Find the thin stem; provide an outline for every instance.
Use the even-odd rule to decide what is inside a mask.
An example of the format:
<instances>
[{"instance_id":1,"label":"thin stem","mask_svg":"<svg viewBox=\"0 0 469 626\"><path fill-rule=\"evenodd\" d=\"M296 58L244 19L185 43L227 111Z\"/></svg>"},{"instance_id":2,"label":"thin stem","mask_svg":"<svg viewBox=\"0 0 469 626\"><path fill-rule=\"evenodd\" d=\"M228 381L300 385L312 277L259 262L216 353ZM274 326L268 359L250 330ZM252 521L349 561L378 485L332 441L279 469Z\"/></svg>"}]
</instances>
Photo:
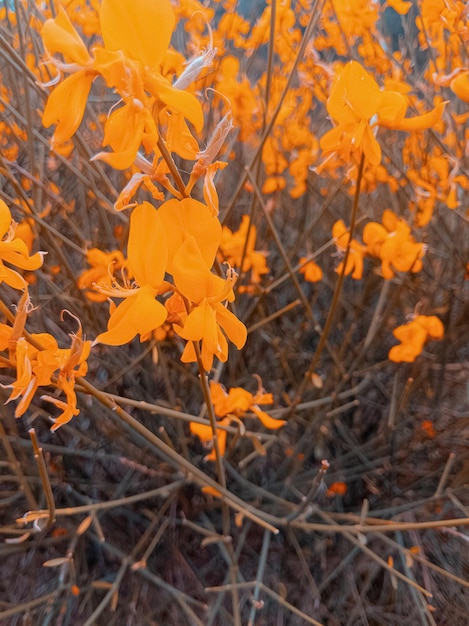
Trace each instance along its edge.
<instances>
[{"instance_id":1,"label":"thin stem","mask_svg":"<svg viewBox=\"0 0 469 626\"><path fill-rule=\"evenodd\" d=\"M183 198L187 198L188 196L185 189L185 185L183 180L177 167L163 139L159 136L157 144L159 150L162 156L169 168L177 187Z\"/></svg>"},{"instance_id":2,"label":"thin stem","mask_svg":"<svg viewBox=\"0 0 469 626\"><path fill-rule=\"evenodd\" d=\"M29 431L35 458L38 468L45 495L48 508L48 516L45 528L42 530L46 531L50 529L55 522L56 516L56 511L54 498L51 485L47 471L42 449L39 445L35 430L33 427Z\"/></svg>"},{"instance_id":3,"label":"thin stem","mask_svg":"<svg viewBox=\"0 0 469 626\"><path fill-rule=\"evenodd\" d=\"M349 235L344 257L342 262L342 266L334 292L332 301L320 339L317 349L297 393L296 403L300 402L301 398L307 387L317 367L331 329L332 323L336 312L344 281L346 268L350 252L352 240L356 223L361 184L364 170L365 156L362 154L358 168L357 179L354 197L350 224Z\"/></svg>"},{"instance_id":4,"label":"thin stem","mask_svg":"<svg viewBox=\"0 0 469 626\"><path fill-rule=\"evenodd\" d=\"M224 469L222 456L220 450L218 439L216 418L212 401L208 380L202 361L199 344L198 342L193 342L199 371L200 384L206 405L210 423L212 430L214 450L215 450L217 473L220 484L226 489L226 478Z\"/></svg>"}]
</instances>

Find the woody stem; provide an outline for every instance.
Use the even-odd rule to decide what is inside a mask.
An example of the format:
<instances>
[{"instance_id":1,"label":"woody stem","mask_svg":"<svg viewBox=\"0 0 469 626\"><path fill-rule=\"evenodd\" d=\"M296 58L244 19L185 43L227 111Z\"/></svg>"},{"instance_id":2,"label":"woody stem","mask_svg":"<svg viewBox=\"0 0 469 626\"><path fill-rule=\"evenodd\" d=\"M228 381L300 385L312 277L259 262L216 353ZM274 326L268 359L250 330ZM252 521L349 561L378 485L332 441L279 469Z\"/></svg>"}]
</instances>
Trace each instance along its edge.
<instances>
[{"instance_id":1,"label":"woody stem","mask_svg":"<svg viewBox=\"0 0 469 626\"><path fill-rule=\"evenodd\" d=\"M297 393L296 403L300 401L303 394L312 376L316 369L327 340L337 308L343 285L348 260L350 253L351 245L356 223L361 184L363 176L365 158L363 153L358 167L356 186L354 196L350 223L349 236L342 264L325 324L322 331L317 349Z\"/></svg>"},{"instance_id":2,"label":"woody stem","mask_svg":"<svg viewBox=\"0 0 469 626\"><path fill-rule=\"evenodd\" d=\"M195 350L199 372L200 383L208 413L210 423L212 430L218 478L219 482L222 487L226 488L226 479L222 456L219 446L216 423L216 418L212 402L208 380L202 361L199 344L198 342L193 342Z\"/></svg>"}]
</instances>

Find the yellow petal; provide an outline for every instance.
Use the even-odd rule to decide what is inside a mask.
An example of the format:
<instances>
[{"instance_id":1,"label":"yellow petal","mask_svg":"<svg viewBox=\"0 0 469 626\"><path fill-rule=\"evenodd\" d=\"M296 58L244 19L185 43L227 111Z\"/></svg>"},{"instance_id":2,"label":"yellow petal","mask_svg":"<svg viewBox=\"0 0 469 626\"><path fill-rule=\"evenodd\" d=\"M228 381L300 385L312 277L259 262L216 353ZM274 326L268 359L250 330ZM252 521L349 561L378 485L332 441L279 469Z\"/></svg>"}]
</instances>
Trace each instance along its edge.
<instances>
[{"instance_id":1,"label":"yellow petal","mask_svg":"<svg viewBox=\"0 0 469 626\"><path fill-rule=\"evenodd\" d=\"M116 346L125 344L129 342L136 336L137 332L136 328L130 323L131 310L132 304L132 298L128 298L116 307L111 316L108 322L108 331L104 332L97 336L92 345L100 343Z\"/></svg>"},{"instance_id":2,"label":"yellow petal","mask_svg":"<svg viewBox=\"0 0 469 626\"><path fill-rule=\"evenodd\" d=\"M415 321L424 328L432 339L441 339L444 335L444 327L441 321L438 317L434 316L426 316L422 315L417 317Z\"/></svg>"},{"instance_id":3,"label":"yellow petal","mask_svg":"<svg viewBox=\"0 0 469 626\"><path fill-rule=\"evenodd\" d=\"M169 46L175 22L174 12L169 0L147 1L149 0L103 0L100 11L100 18L102 34L106 48L110 50L124 50L129 57L140 61L145 65L152 67L159 65L163 59Z\"/></svg>"},{"instance_id":4,"label":"yellow petal","mask_svg":"<svg viewBox=\"0 0 469 626\"><path fill-rule=\"evenodd\" d=\"M382 153L380 145L377 140L372 129L371 129L369 125L366 125L363 136L363 141L362 146L363 152L368 161L373 165L380 165Z\"/></svg>"},{"instance_id":5,"label":"yellow petal","mask_svg":"<svg viewBox=\"0 0 469 626\"><path fill-rule=\"evenodd\" d=\"M201 132L204 122L204 117L202 108L200 103L194 95L189 92L179 89L173 87L166 78L160 75L145 73L145 86L151 94L167 105L170 110L180 112L188 120L192 123L197 132Z\"/></svg>"},{"instance_id":6,"label":"yellow petal","mask_svg":"<svg viewBox=\"0 0 469 626\"><path fill-rule=\"evenodd\" d=\"M392 8L400 15L406 15L409 11L412 5L411 1L406 2L402 0L387 0L387 5Z\"/></svg>"},{"instance_id":7,"label":"yellow petal","mask_svg":"<svg viewBox=\"0 0 469 626\"><path fill-rule=\"evenodd\" d=\"M211 426L201 424L194 422L190 422L190 432L195 435L204 443L211 442L213 439L213 432Z\"/></svg>"},{"instance_id":8,"label":"yellow petal","mask_svg":"<svg viewBox=\"0 0 469 626\"><path fill-rule=\"evenodd\" d=\"M394 123L403 119L407 109L407 104L406 100L400 92L386 90L382 92L382 97L380 106L378 110L378 123L382 125L387 124L391 125Z\"/></svg>"},{"instance_id":9,"label":"yellow petal","mask_svg":"<svg viewBox=\"0 0 469 626\"><path fill-rule=\"evenodd\" d=\"M11 213L8 207L4 201L0 199L0 241L8 231L10 227L12 220Z\"/></svg>"},{"instance_id":10,"label":"yellow petal","mask_svg":"<svg viewBox=\"0 0 469 626\"><path fill-rule=\"evenodd\" d=\"M247 339L247 331L246 327L234 314L221 304L215 304L214 307L216 311L216 316L217 322L224 331L232 343L239 349L243 347Z\"/></svg>"},{"instance_id":11,"label":"yellow petal","mask_svg":"<svg viewBox=\"0 0 469 626\"><path fill-rule=\"evenodd\" d=\"M195 307L188 316L183 328L178 334L183 338L190 341L198 341L202 339L206 340L211 351L215 352L217 348L217 342L215 311L205 302L200 306Z\"/></svg>"},{"instance_id":12,"label":"yellow petal","mask_svg":"<svg viewBox=\"0 0 469 626\"><path fill-rule=\"evenodd\" d=\"M167 239L166 231L157 210L146 201L134 209L131 215L128 245L128 260L134 276L140 286L149 285L157 289L163 280L168 256L166 239Z\"/></svg>"},{"instance_id":13,"label":"yellow petal","mask_svg":"<svg viewBox=\"0 0 469 626\"><path fill-rule=\"evenodd\" d=\"M132 99L123 106L113 111L106 122L103 144L108 145L114 150L114 154L102 152L94 156L93 160L102 159L116 169L125 169L132 165L142 142L146 143L146 149L156 144L158 135L155 123L149 111L144 108L142 103Z\"/></svg>"},{"instance_id":14,"label":"yellow petal","mask_svg":"<svg viewBox=\"0 0 469 626\"><path fill-rule=\"evenodd\" d=\"M15 289L21 290L25 288L27 284L24 278L17 272L3 265L0 259L0 283L4 282L11 287Z\"/></svg>"}]
</instances>

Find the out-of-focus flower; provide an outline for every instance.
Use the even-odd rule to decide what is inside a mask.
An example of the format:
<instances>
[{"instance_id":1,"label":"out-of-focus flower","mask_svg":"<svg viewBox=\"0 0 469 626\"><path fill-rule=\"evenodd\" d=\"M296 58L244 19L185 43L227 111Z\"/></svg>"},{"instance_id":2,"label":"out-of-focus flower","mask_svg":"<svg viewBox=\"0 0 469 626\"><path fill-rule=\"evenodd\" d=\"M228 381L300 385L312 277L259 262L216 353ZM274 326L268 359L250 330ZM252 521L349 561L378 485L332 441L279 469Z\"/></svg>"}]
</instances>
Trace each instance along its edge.
<instances>
[{"instance_id":1,"label":"out-of-focus flower","mask_svg":"<svg viewBox=\"0 0 469 626\"><path fill-rule=\"evenodd\" d=\"M392 333L401 343L390 350L389 355L389 359L395 362L411 362L415 361L416 357L421 354L425 342L432 339L441 339L444 334L444 328L440 319L435 316L418 315L413 320L406 324L397 327Z\"/></svg>"},{"instance_id":2,"label":"out-of-focus flower","mask_svg":"<svg viewBox=\"0 0 469 626\"><path fill-rule=\"evenodd\" d=\"M425 253L425 244L416 242L409 226L403 219L399 218L390 210L383 211L382 225L372 221L365 226L363 234L363 240L366 245L369 254L382 260L381 272L385 279L393 279L395 272L419 272L422 268L422 259Z\"/></svg>"},{"instance_id":3,"label":"out-of-focus flower","mask_svg":"<svg viewBox=\"0 0 469 626\"><path fill-rule=\"evenodd\" d=\"M323 273L321 268L312 260L308 261L306 257L301 257L299 261L301 266L299 271L304 277L306 281L311 282L317 282L323 279Z\"/></svg>"},{"instance_id":4,"label":"out-of-focus flower","mask_svg":"<svg viewBox=\"0 0 469 626\"><path fill-rule=\"evenodd\" d=\"M364 257L366 253L366 247L353 238L350 243L350 249L345 270L345 275L352 274L352 278L360 280L363 274ZM333 225L332 233L339 253L342 254L346 251L350 238L350 234L343 221L344 220L339 220ZM342 271L343 262L342 260L336 270L337 274Z\"/></svg>"}]
</instances>

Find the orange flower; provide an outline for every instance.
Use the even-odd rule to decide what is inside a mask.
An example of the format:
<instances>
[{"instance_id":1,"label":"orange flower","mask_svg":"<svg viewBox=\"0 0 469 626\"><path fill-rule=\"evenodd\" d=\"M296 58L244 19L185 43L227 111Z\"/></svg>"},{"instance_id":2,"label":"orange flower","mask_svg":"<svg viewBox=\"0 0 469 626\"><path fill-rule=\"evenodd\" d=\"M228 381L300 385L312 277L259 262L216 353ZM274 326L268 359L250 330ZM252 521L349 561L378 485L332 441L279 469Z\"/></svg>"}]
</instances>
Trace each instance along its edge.
<instances>
[{"instance_id":1,"label":"orange flower","mask_svg":"<svg viewBox=\"0 0 469 626\"><path fill-rule=\"evenodd\" d=\"M272 394L266 393L261 389L254 395L239 387L229 389L228 394L222 384L211 382L210 385L211 396L215 412L218 417L224 417L231 414L241 418L245 416L248 411L252 411L266 428L275 429L280 428L286 424L286 420L278 420L271 417L265 412L261 410L258 405L269 404L273 404L273 399Z\"/></svg>"},{"instance_id":2,"label":"orange flower","mask_svg":"<svg viewBox=\"0 0 469 626\"><path fill-rule=\"evenodd\" d=\"M233 270L228 270L226 281L211 273L194 236L188 236L179 248L173 259L172 271L175 284L180 293L186 298L190 306L187 317L181 326L175 324L175 332L188 342L181 358L183 362L196 362L196 353L192 342L201 342L201 353L203 365L206 372L211 370L214 356L225 362L228 356L228 346L225 334L241 350L247 338L247 328L226 307L222 302L233 300L232 288L237 277Z\"/></svg>"},{"instance_id":3,"label":"orange flower","mask_svg":"<svg viewBox=\"0 0 469 626\"><path fill-rule=\"evenodd\" d=\"M323 273L321 268L312 260L308 261L307 257L301 257L299 261L301 266L299 271L304 277L306 281L311 282L317 282L323 279Z\"/></svg>"},{"instance_id":4,"label":"orange flower","mask_svg":"<svg viewBox=\"0 0 469 626\"><path fill-rule=\"evenodd\" d=\"M435 316L418 315L417 317L407 324L397 327L393 332L394 336L402 343L392 348L388 354L389 359L395 362L413 362L423 349L425 342L432 339L441 339L444 334L444 328L442 322Z\"/></svg>"},{"instance_id":5,"label":"orange flower","mask_svg":"<svg viewBox=\"0 0 469 626\"><path fill-rule=\"evenodd\" d=\"M130 230L128 246L128 263L131 273L135 278L135 285L121 288L117 285L110 288L105 286L97 286L100 292L107 295L126 299L121 304L112 306L107 331L98 335L93 344L102 343L110 345L120 345L130 342L137 334L146 335L163 324L167 316L166 308L155 299L161 289L166 290L163 280L167 261L168 249L165 230L162 225L160 216L154 207L145 201L133 210L130 221Z\"/></svg>"},{"instance_id":6,"label":"orange flower","mask_svg":"<svg viewBox=\"0 0 469 626\"><path fill-rule=\"evenodd\" d=\"M3 200L0 200L0 283L4 282L11 287L15 289L24 289L27 284L23 277L16 271L5 265L4 262L26 270L35 270L42 266L43 260L44 252L38 252L30 256L27 245L23 240L15 236L16 225L11 216L10 210Z\"/></svg>"},{"instance_id":7,"label":"orange flower","mask_svg":"<svg viewBox=\"0 0 469 626\"><path fill-rule=\"evenodd\" d=\"M326 492L326 496L328 497L332 497L336 495L343 496L345 495L347 491L347 487L346 483L340 481L336 482L335 482L330 485Z\"/></svg>"},{"instance_id":8,"label":"orange flower","mask_svg":"<svg viewBox=\"0 0 469 626\"><path fill-rule=\"evenodd\" d=\"M16 367L17 376L15 381L6 387L12 389L7 402L21 398L15 410L15 417L21 417L28 408L39 387L53 384L66 394L66 402L47 396L42 397L62 408L62 414L56 419L52 430L69 421L74 415L78 415L79 411L76 407L76 396L74 388L76 376L84 376L88 370L86 361L90 352L91 342L84 340L80 322L78 333L70 335L72 342L71 347L66 349L60 349L54 337L47 333L33 334L32 337L42 348L33 347L22 335L27 314L31 311L31 305L26 291L19 304L14 326L5 334L6 327L1 328L0 338L9 334L8 347L12 364Z\"/></svg>"},{"instance_id":9,"label":"orange flower","mask_svg":"<svg viewBox=\"0 0 469 626\"><path fill-rule=\"evenodd\" d=\"M352 274L352 278L357 279L362 279L364 259L366 251L366 247L353 238L350 244L350 249L345 270L345 275ZM347 247L350 237L349 231L347 230L343 221L339 220L333 225L332 233L339 253L344 253ZM342 260L336 270L337 273L341 273L343 261Z\"/></svg>"},{"instance_id":10,"label":"orange flower","mask_svg":"<svg viewBox=\"0 0 469 626\"><path fill-rule=\"evenodd\" d=\"M82 272L76 283L79 289L86 290L86 295L89 300L96 302L104 302L108 297L102 293L89 290L96 284L112 289L112 277L116 272L124 267L125 261L124 257L121 251L115 250L108 253L96 248L92 248L86 252L87 261L91 268Z\"/></svg>"},{"instance_id":11,"label":"orange flower","mask_svg":"<svg viewBox=\"0 0 469 626\"><path fill-rule=\"evenodd\" d=\"M72 74L56 88L49 97L43 117L44 126L58 124L52 140L52 145L61 144L73 135L82 121L91 84L97 75L101 75L108 86L115 89L120 96L124 106L113 109L106 122L103 144L112 147L112 153L101 152L93 158L106 161L117 169L124 169L133 164L141 144L148 154L155 149L158 138L157 122L159 113L166 108L171 112L182 115L192 123L198 132L203 128L203 115L201 106L193 94L174 87L162 71L175 22L174 13L169 0L160 0L151 4L144 0L103 0L100 12L100 23L105 48L96 46L91 57L62 7L54 20L48 20L41 31L45 45L50 53L58 52L73 63L54 62L58 69ZM155 24L158 24L158 37L155 38Z\"/></svg>"},{"instance_id":12,"label":"orange flower","mask_svg":"<svg viewBox=\"0 0 469 626\"><path fill-rule=\"evenodd\" d=\"M382 219L383 225L375 222L370 222L364 227L363 240L367 246L369 254L382 260L382 274L385 279L393 279L395 271L402 272L419 272L422 268L422 259L425 253L425 244L416 242L411 233L411 229L405 221L399 218L391 210L384 210Z\"/></svg>"},{"instance_id":13,"label":"orange flower","mask_svg":"<svg viewBox=\"0 0 469 626\"><path fill-rule=\"evenodd\" d=\"M239 418L243 418L248 411L252 411L265 427L271 429L279 429L287 423L283 420L276 420L260 409L259 404L269 404L273 402L272 394L267 394L261 389L254 395L239 387L230 389L228 393L220 383L210 382L210 393L216 416L220 418L217 424L223 426L228 426L234 420L239 423ZM190 427L191 433L196 435L208 447L213 441L213 433L210 426L191 422ZM226 448L227 430L217 428L217 436L220 452L223 456ZM213 449L210 454L206 456L205 460L216 461L215 451Z\"/></svg>"},{"instance_id":14,"label":"orange flower","mask_svg":"<svg viewBox=\"0 0 469 626\"><path fill-rule=\"evenodd\" d=\"M378 165L381 160L381 148L375 137L374 126L379 125L394 129L411 131L429 129L440 120L446 103L441 103L429 113L411 118L405 118L408 102L400 92L381 90L371 75L357 61L350 61L339 73L332 88L327 104L327 112L338 125L323 136L319 142L324 154L338 153L343 160L347 162L354 156L363 154L371 164Z\"/></svg>"},{"instance_id":15,"label":"orange flower","mask_svg":"<svg viewBox=\"0 0 469 626\"><path fill-rule=\"evenodd\" d=\"M75 134L83 118L90 89L93 81L98 74L97 70L93 66L93 60L62 6L59 6L57 17L46 21L41 31L44 44L49 54L61 53L68 62L64 63L52 60L60 72L72 72L49 96L44 112L42 122L45 127L57 124L52 140L52 148L64 143Z\"/></svg>"}]
</instances>

